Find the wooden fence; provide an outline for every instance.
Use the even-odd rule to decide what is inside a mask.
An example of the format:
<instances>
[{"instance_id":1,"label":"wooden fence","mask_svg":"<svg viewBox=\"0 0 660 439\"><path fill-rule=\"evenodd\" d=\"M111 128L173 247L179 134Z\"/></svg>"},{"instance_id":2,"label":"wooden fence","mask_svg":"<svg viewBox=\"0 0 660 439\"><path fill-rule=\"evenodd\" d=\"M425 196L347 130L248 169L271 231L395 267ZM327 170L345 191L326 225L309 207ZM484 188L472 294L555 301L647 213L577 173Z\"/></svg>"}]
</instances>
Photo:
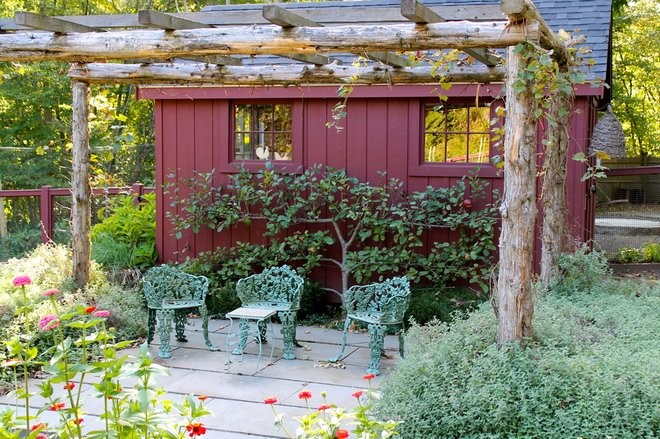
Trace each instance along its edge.
<instances>
[{"instance_id":1,"label":"wooden fence","mask_svg":"<svg viewBox=\"0 0 660 439\"><path fill-rule=\"evenodd\" d=\"M41 232L41 241L45 243L50 241L54 235L54 197L59 196L71 196L72 192L70 188L53 188L50 186L43 186L38 189L30 189L0 190L0 200L11 197L39 197ZM126 194L133 194L138 201L140 196L146 193L153 192L154 188L145 187L140 183L135 183L131 186L123 187L113 187L98 189L99 188L92 189L92 196L100 196Z\"/></svg>"}]
</instances>

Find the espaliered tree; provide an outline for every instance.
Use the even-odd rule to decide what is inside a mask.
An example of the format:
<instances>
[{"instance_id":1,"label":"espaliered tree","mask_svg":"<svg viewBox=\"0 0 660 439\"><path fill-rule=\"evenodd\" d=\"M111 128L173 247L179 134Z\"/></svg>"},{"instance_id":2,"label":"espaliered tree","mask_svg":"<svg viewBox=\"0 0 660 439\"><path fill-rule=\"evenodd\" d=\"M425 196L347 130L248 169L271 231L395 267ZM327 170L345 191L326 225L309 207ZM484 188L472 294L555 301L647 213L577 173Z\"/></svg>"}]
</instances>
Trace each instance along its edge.
<instances>
[{"instance_id":1,"label":"espaliered tree","mask_svg":"<svg viewBox=\"0 0 660 439\"><path fill-rule=\"evenodd\" d=\"M411 276L437 281L461 278L484 285L495 248L493 241L495 217L493 207L488 205L483 209L472 209L470 204L483 196L483 184L475 179L466 179L449 188L431 188L408 195L403 190L401 181L392 178L382 185L372 185L347 175L345 171L316 165L299 174L278 173L269 166L255 173L244 170L233 176L225 187L210 187L211 174L201 174L185 183L189 188L185 197L179 197L176 185L172 191L173 206L178 205L181 215L170 215L177 233L189 228L195 232L206 226L220 232L239 224L249 225L257 221L264 221L267 236L277 239L281 234L292 233L299 227L316 229L325 233L324 248L314 249L322 254L320 260L336 266L341 274L341 291L335 291L340 295L349 288L352 278L360 282L371 280L373 276L391 273L407 273ZM459 238L451 245L439 242L427 255L421 252L424 232L436 228L444 228L458 231ZM328 248L334 244L339 248L336 255Z\"/></svg>"}]
</instances>

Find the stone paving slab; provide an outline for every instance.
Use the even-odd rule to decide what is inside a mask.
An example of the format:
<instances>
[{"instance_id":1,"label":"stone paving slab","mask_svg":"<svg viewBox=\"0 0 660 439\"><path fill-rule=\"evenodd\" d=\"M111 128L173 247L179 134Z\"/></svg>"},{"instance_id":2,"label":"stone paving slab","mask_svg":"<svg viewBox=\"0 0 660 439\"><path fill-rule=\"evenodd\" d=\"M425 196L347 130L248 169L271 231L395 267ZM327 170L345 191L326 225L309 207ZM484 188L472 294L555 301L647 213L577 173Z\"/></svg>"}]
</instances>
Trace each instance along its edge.
<instances>
[{"instance_id":1,"label":"stone paving slab","mask_svg":"<svg viewBox=\"0 0 660 439\"><path fill-rule=\"evenodd\" d=\"M192 325L185 327L189 343L172 342L172 358L158 359L158 333L149 349L156 363L168 368L169 376L155 376L157 384L167 390L166 399L181 401L187 394L208 395L207 405L214 414L202 420L208 430L206 438L229 439L271 439L288 437L275 429L272 407L262 404L265 397L276 396L280 401L275 407L277 412L284 415L286 428L294 434L298 424L292 417L306 414L305 401L298 398L300 390L309 390L313 396L309 402L313 409L321 403L321 392L327 392L327 402L350 408L358 403L351 393L369 386L363 378L370 359L369 335L365 333L349 333L345 359L339 364L331 364L326 361L338 353L341 340L341 330L311 327L298 327L298 339L304 347L295 349L297 360L285 360L281 358L281 340L278 326L274 327L276 336L275 355L272 364L267 364L271 346L265 345L258 373L256 367L255 345L248 345L243 363L233 362L227 370L225 365L228 355L224 348L229 321L217 319L209 320L210 340L222 350L213 353L206 348L201 331L201 322L197 319L190 319ZM103 411L103 401L95 396L89 384L96 379L91 375L86 378L85 398L89 401L86 405L85 424L89 428L100 426L98 416ZM386 336L386 352L393 358L382 358L381 376L371 381L376 388L396 363L398 356L398 339L393 336ZM43 421L56 422L57 413L48 411L43 413ZM7 396L0 398L0 409L14 404ZM35 398L32 403L34 412L45 401ZM137 355L137 347L122 351L132 357ZM130 387L135 379L122 380L125 387Z\"/></svg>"}]
</instances>

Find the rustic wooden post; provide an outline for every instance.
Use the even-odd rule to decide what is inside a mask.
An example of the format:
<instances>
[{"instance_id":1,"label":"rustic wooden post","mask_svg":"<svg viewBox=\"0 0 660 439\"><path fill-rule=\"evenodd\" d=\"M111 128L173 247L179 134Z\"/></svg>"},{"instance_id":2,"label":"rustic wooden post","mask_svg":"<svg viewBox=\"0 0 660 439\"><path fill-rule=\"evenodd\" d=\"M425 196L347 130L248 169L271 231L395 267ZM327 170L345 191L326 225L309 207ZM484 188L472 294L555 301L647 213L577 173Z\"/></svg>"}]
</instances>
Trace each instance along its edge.
<instances>
[{"instance_id":1,"label":"rustic wooden post","mask_svg":"<svg viewBox=\"0 0 660 439\"><path fill-rule=\"evenodd\" d=\"M0 237L3 238L7 237L8 234L6 218L5 213L5 201L4 197L0 197ZM0 192L2 189L2 183L0 180Z\"/></svg>"},{"instance_id":2,"label":"rustic wooden post","mask_svg":"<svg viewBox=\"0 0 660 439\"><path fill-rule=\"evenodd\" d=\"M52 202L51 186L45 186L40 187L40 208L41 236L41 243L47 243L53 240L54 234L53 204Z\"/></svg>"},{"instance_id":3,"label":"rustic wooden post","mask_svg":"<svg viewBox=\"0 0 660 439\"><path fill-rule=\"evenodd\" d=\"M547 123L546 136L543 143L545 148L543 171L543 209L542 248L540 278L543 286L546 290L550 285L551 280L558 272L557 257L566 250L567 236L570 236L570 231L566 230L567 203L566 196L566 181L569 135L569 122L574 95L571 86L571 91L567 93L560 90L550 95L551 103L546 119ZM564 67L558 74L565 76L568 82L568 66Z\"/></svg>"},{"instance_id":4,"label":"rustic wooden post","mask_svg":"<svg viewBox=\"0 0 660 439\"><path fill-rule=\"evenodd\" d=\"M89 180L90 154L88 116L89 109L88 104L88 84L82 82L74 81L72 85L73 93L73 125L72 138L73 142L72 157L72 208L71 231L74 278L76 284L80 287L85 287L89 280L91 260L91 243L90 239L91 219L91 188Z\"/></svg>"},{"instance_id":5,"label":"rustic wooden post","mask_svg":"<svg viewBox=\"0 0 660 439\"><path fill-rule=\"evenodd\" d=\"M537 124L533 114L537 104L528 83L523 90L515 91L514 84L518 79L519 71L525 67L526 59L511 46L507 54L506 105L504 152L505 159L504 172L504 198L501 206L502 226L499 251L500 259L499 275L497 284L498 344L514 341L520 341L532 335L532 322L533 306L531 294L533 267L533 248L536 213L536 135Z\"/></svg>"}]
</instances>

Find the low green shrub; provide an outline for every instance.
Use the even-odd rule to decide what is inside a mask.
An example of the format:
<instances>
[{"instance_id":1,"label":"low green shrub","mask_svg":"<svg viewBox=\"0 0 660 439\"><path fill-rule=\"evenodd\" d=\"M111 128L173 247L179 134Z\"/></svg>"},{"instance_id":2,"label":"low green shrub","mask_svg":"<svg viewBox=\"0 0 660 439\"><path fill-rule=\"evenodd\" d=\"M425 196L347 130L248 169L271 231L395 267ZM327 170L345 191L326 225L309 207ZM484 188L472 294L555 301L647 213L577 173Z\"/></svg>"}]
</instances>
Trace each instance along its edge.
<instances>
[{"instance_id":1,"label":"low green shrub","mask_svg":"<svg viewBox=\"0 0 660 439\"><path fill-rule=\"evenodd\" d=\"M636 248L631 248L625 247L619 249L617 255L617 261L623 263L637 263L642 261L642 256L640 250Z\"/></svg>"},{"instance_id":2,"label":"low green shrub","mask_svg":"<svg viewBox=\"0 0 660 439\"><path fill-rule=\"evenodd\" d=\"M20 257L33 250L39 245L41 238L41 230L36 226L30 228L26 228L10 233L5 237L0 238L0 261L5 261L11 258Z\"/></svg>"},{"instance_id":3,"label":"low green shrub","mask_svg":"<svg viewBox=\"0 0 660 439\"><path fill-rule=\"evenodd\" d=\"M450 324L435 322L425 326L413 325L407 336L407 354L383 385L383 397L377 405L378 417L405 421L400 426L400 437L426 439L433 437L488 438L628 438L657 437L660 428L660 357L657 353L657 336L660 332L660 288L653 289L638 283L616 281L606 274L597 285L592 277L585 281L594 287L588 290L578 289L574 279L563 286L580 294L547 294L535 301L535 337L525 350L512 346L498 348L495 343L496 321L488 304L483 305L476 311ZM598 272L600 265L580 254L577 258ZM570 275L585 269L583 265Z\"/></svg>"},{"instance_id":4,"label":"low green shrub","mask_svg":"<svg viewBox=\"0 0 660 439\"><path fill-rule=\"evenodd\" d=\"M557 260L559 268L559 273L551 281L551 285L550 290L562 294L568 294L576 292L586 292L590 291L601 283L606 278L610 277L611 272L606 257L602 253L590 251L587 247L581 247L573 253L565 253L560 255Z\"/></svg>"},{"instance_id":5,"label":"low green shrub","mask_svg":"<svg viewBox=\"0 0 660 439\"><path fill-rule=\"evenodd\" d=\"M98 214L103 218L101 222L93 226L91 231L92 247L92 256L97 262L107 267L128 269L136 267L142 269L147 269L155 263L157 256L155 245L155 194L144 194L139 204L134 204L134 196L120 196L112 200L109 214L103 208Z\"/></svg>"},{"instance_id":6,"label":"low green shrub","mask_svg":"<svg viewBox=\"0 0 660 439\"><path fill-rule=\"evenodd\" d=\"M487 299L484 294L467 288L456 287L451 288L432 286L424 286L422 287L413 287L411 293L410 303L405 316L405 322L415 321L418 324L422 325L435 319L440 321L447 322L451 321L455 313L474 309Z\"/></svg>"}]
</instances>

